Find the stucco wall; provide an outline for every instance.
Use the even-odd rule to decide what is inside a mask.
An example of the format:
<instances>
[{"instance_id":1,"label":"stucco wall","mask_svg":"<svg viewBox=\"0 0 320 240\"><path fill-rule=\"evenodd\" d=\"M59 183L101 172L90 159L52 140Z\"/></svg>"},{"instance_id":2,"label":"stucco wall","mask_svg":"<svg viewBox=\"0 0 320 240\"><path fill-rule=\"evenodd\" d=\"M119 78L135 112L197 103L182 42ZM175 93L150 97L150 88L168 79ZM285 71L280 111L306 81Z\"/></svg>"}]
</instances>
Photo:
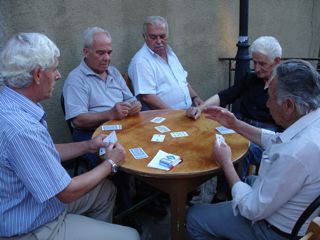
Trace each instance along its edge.
<instances>
[{"instance_id":1,"label":"stucco wall","mask_svg":"<svg viewBox=\"0 0 320 240\"><path fill-rule=\"evenodd\" d=\"M219 61L219 57L234 57L236 53L236 45L238 38L239 0L89 0L0 0L0 47L14 34L18 32L41 32L46 34L57 44L61 51L60 68L62 79L56 86L54 96L50 99L42 102L48 114L49 129L55 142L64 142L70 139L69 133L63 118L59 99L64 81L69 71L78 65L81 58L83 30L89 26L98 26L108 29L113 39L113 57L112 64L122 72L126 72L128 64L132 56L141 46L143 42L141 34L143 19L149 15L162 15L169 21L170 39L170 44L189 73L189 81L196 91L205 99L227 86L227 65ZM314 0L302 1L298 0L250 0L249 5L249 41L251 42L260 35L272 35L278 38L282 46L285 57L317 57L320 45L320 0Z\"/></svg>"}]
</instances>

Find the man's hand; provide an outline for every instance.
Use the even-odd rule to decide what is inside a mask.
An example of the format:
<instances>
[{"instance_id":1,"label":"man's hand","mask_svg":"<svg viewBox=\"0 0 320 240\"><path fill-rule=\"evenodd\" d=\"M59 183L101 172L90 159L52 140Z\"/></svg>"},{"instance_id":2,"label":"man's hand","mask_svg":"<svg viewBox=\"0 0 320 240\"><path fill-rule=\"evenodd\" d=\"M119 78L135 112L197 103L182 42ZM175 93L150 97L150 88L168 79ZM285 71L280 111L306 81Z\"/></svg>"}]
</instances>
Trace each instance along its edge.
<instances>
[{"instance_id":1,"label":"man's hand","mask_svg":"<svg viewBox=\"0 0 320 240\"><path fill-rule=\"evenodd\" d=\"M107 148L109 144L110 143L104 142L103 143L103 139L108 135L104 134L100 134L94 138L90 140L88 140L89 150L89 152L94 153L99 151L99 148L103 147Z\"/></svg>"},{"instance_id":2,"label":"man's hand","mask_svg":"<svg viewBox=\"0 0 320 240\"><path fill-rule=\"evenodd\" d=\"M186 110L186 115L190 118L196 119L195 120L199 118L201 114L201 109L198 107L192 107Z\"/></svg>"},{"instance_id":3,"label":"man's hand","mask_svg":"<svg viewBox=\"0 0 320 240\"><path fill-rule=\"evenodd\" d=\"M130 103L131 105L131 109L130 107L129 114L130 116L138 113L141 111L142 106L140 101L135 101Z\"/></svg>"},{"instance_id":4,"label":"man's hand","mask_svg":"<svg viewBox=\"0 0 320 240\"><path fill-rule=\"evenodd\" d=\"M233 129L236 123L237 119L234 115L234 114L227 110L227 109L221 107L211 106L213 107L208 107L203 110L203 111L206 115L206 118L214 120L218 122L225 127Z\"/></svg>"},{"instance_id":5,"label":"man's hand","mask_svg":"<svg viewBox=\"0 0 320 240\"><path fill-rule=\"evenodd\" d=\"M229 146L225 143L223 142L219 144L216 140L213 144L212 157L218 166L222 166L220 167L224 168L224 166L232 164L231 157L231 150Z\"/></svg>"},{"instance_id":6,"label":"man's hand","mask_svg":"<svg viewBox=\"0 0 320 240\"><path fill-rule=\"evenodd\" d=\"M112 119L123 119L128 116L131 108L131 104L128 102L118 102L120 103L116 103L114 107L111 109Z\"/></svg>"},{"instance_id":7,"label":"man's hand","mask_svg":"<svg viewBox=\"0 0 320 240\"><path fill-rule=\"evenodd\" d=\"M192 101L193 105L197 107L198 106L199 106L205 102L198 96L197 96L195 97L194 97Z\"/></svg>"},{"instance_id":8,"label":"man's hand","mask_svg":"<svg viewBox=\"0 0 320 240\"><path fill-rule=\"evenodd\" d=\"M111 159L119 166L121 166L125 161L125 150L123 146L121 144L117 143L112 143L111 145L110 143L106 150L105 159Z\"/></svg>"}]
</instances>

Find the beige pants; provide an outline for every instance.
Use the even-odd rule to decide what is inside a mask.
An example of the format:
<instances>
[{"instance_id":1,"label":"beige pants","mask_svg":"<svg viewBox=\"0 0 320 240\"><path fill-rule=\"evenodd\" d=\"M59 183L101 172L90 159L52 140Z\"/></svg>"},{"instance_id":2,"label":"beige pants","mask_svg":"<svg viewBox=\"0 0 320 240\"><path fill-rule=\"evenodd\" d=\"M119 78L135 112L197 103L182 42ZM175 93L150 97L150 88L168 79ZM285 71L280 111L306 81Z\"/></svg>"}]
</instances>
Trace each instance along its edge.
<instances>
[{"instance_id":1,"label":"beige pants","mask_svg":"<svg viewBox=\"0 0 320 240\"><path fill-rule=\"evenodd\" d=\"M116 188L109 180L105 180L91 191L76 201L68 205L68 209L55 220L37 229L33 232L22 236L10 238L0 238L0 239L21 240L102 240L138 240L140 239L139 235L135 229L124 226L113 224L110 223L112 219L113 210L116 194Z\"/></svg>"}]
</instances>

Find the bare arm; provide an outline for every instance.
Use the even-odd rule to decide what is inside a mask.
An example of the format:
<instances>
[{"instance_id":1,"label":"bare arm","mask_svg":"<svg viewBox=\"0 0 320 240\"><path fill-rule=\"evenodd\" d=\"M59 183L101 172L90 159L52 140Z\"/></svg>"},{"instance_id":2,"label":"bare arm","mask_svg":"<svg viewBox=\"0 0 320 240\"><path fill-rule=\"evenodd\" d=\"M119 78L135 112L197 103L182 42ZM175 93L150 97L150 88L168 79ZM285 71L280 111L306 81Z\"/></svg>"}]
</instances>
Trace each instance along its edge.
<instances>
[{"instance_id":1,"label":"bare arm","mask_svg":"<svg viewBox=\"0 0 320 240\"><path fill-rule=\"evenodd\" d=\"M111 109L106 111L100 112L93 112L83 113L74 118L72 121L74 127L80 129L88 129L95 128L99 126L103 123L109 120L118 119L122 119L124 118L130 113L131 105L129 102L119 102Z\"/></svg>"},{"instance_id":2,"label":"bare arm","mask_svg":"<svg viewBox=\"0 0 320 240\"><path fill-rule=\"evenodd\" d=\"M215 95L211 97L204 102L199 106L195 107L192 107L188 109L187 108L186 115L189 117L194 119L198 119L200 117L201 113L206 107L211 106L219 106L220 104L220 99L218 95L216 93Z\"/></svg>"},{"instance_id":3,"label":"bare arm","mask_svg":"<svg viewBox=\"0 0 320 240\"><path fill-rule=\"evenodd\" d=\"M259 145L261 145L261 129L248 124L244 122L237 119L231 112L224 108L218 107L207 107L204 111L205 114L206 112L206 117L210 119L214 120L218 122L222 125L228 128L230 128L234 130L251 141Z\"/></svg>"},{"instance_id":4,"label":"bare arm","mask_svg":"<svg viewBox=\"0 0 320 240\"><path fill-rule=\"evenodd\" d=\"M56 196L59 200L65 203L69 203L78 199L92 189L104 179L111 173L111 166L109 162L104 161L93 169L85 173L80 175L73 178L68 186L61 192ZM111 159L118 165L123 165L125 157L125 151L123 147L119 144L110 144L107 149L106 159Z\"/></svg>"},{"instance_id":5,"label":"bare arm","mask_svg":"<svg viewBox=\"0 0 320 240\"><path fill-rule=\"evenodd\" d=\"M63 144L55 144L56 149L59 153L62 162L82 155L85 153L89 152L94 153L98 151L100 147L107 147L108 143L103 142L103 140L106 136L105 134L101 134L99 135L93 139L86 141L79 142L75 142Z\"/></svg>"},{"instance_id":6,"label":"bare arm","mask_svg":"<svg viewBox=\"0 0 320 240\"><path fill-rule=\"evenodd\" d=\"M220 99L218 94L215 94L215 95L206 100L203 104L200 105L200 107L201 111L205 109L206 107L213 106L220 106Z\"/></svg>"},{"instance_id":7,"label":"bare arm","mask_svg":"<svg viewBox=\"0 0 320 240\"><path fill-rule=\"evenodd\" d=\"M189 83L188 85L189 93L191 97L193 105L195 106L199 106L204 103L203 102L203 101L192 87Z\"/></svg>"},{"instance_id":8,"label":"bare arm","mask_svg":"<svg viewBox=\"0 0 320 240\"><path fill-rule=\"evenodd\" d=\"M161 100L157 95L153 94L142 94L140 95L139 95L141 100L147 104L148 104L151 109L170 109L170 107Z\"/></svg>"},{"instance_id":9,"label":"bare arm","mask_svg":"<svg viewBox=\"0 0 320 240\"><path fill-rule=\"evenodd\" d=\"M232 187L236 182L240 181L240 179L233 165L231 157L231 151L230 147L226 144L225 143L221 143L220 145L215 141L213 144L212 157L216 163L217 165L221 166L228 181L230 187L232 188Z\"/></svg>"}]
</instances>

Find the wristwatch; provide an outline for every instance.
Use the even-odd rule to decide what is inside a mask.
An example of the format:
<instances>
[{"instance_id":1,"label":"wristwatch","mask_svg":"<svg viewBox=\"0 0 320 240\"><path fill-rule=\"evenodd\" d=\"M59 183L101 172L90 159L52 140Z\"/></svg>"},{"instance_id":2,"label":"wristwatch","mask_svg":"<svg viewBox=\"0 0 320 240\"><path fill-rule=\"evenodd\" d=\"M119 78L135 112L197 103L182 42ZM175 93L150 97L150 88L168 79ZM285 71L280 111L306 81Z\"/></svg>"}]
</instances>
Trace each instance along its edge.
<instances>
[{"instance_id":1,"label":"wristwatch","mask_svg":"<svg viewBox=\"0 0 320 240\"><path fill-rule=\"evenodd\" d=\"M118 166L112 159L107 159L105 160L109 162L111 166L111 170L112 174L118 173L117 172L119 167Z\"/></svg>"}]
</instances>

